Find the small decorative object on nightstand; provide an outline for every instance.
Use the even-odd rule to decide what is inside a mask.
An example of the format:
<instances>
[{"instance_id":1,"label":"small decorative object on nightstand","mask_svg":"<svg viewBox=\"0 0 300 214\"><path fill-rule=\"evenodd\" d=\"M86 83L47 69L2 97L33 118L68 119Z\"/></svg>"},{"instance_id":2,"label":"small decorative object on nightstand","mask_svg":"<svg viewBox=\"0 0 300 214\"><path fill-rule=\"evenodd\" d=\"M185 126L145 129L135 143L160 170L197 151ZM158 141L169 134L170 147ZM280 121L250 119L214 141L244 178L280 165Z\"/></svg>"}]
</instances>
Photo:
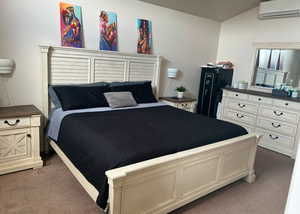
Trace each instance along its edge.
<instances>
[{"instance_id":1,"label":"small decorative object on nightstand","mask_svg":"<svg viewBox=\"0 0 300 214\"><path fill-rule=\"evenodd\" d=\"M182 99L184 96L185 91L186 93L186 88L183 86L178 87L176 88L177 96L178 99Z\"/></svg>"},{"instance_id":2,"label":"small decorative object on nightstand","mask_svg":"<svg viewBox=\"0 0 300 214\"><path fill-rule=\"evenodd\" d=\"M163 97L159 99L171 106L194 113L195 112L195 108L197 103L196 99L190 98L186 98L168 97Z\"/></svg>"},{"instance_id":3,"label":"small decorative object on nightstand","mask_svg":"<svg viewBox=\"0 0 300 214\"><path fill-rule=\"evenodd\" d=\"M42 167L43 163L40 156L40 135L41 113L36 107L30 105L28 106L20 106L4 107L0 107L0 175L3 174L17 171L32 168L38 168Z\"/></svg>"}]
</instances>

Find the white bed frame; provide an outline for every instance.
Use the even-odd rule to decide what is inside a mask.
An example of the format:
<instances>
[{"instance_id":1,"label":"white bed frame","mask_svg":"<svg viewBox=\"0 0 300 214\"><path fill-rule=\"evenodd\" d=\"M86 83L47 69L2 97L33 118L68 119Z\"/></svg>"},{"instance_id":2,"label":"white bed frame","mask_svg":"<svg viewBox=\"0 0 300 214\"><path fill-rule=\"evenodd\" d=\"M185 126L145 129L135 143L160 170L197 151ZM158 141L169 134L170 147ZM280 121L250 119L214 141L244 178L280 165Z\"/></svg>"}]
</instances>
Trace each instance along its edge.
<instances>
[{"instance_id":1,"label":"white bed frame","mask_svg":"<svg viewBox=\"0 0 300 214\"><path fill-rule=\"evenodd\" d=\"M165 156L107 171L106 176L108 177L109 187L108 214L156 214L167 213L211 192L242 178L251 183L255 181L254 164L259 137L253 134L242 136L213 144ZM94 50L41 46L44 100L44 115L48 117L50 106L48 95L48 84L87 83L102 81L152 80L156 95L159 95L159 84L161 57L150 55L142 55L95 51ZM99 192L91 185L53 141L49 143L94 201L96 201Z\"/></svg>"}]
</instances>

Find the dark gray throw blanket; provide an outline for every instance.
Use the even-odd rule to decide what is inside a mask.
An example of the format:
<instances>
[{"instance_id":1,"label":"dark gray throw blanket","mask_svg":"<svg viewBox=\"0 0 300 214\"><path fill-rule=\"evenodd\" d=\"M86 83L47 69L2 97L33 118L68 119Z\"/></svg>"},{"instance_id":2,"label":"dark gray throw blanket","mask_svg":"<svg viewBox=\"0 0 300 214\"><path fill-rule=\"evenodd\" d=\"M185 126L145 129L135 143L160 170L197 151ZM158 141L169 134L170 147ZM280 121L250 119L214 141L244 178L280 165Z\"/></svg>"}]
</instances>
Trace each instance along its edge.
<instances>
[{"instance_id":1,"label":"dark gray throw blanket","mask_svg":"<svg viewBox=\"0 0 300 214\"><path fill-rule=\"evenodd\" d=\"M102 208L106 208L108 196L108 185L105 171L119 167L186 150L247 134L247 132L244 128L230 123L187 112L167 106L110 111L109 112L77 113L65 117L62 122L57 144L72 162L80 171L85 177L100 193L97 200L97 204Z\"/></svg>"}]
</instances>

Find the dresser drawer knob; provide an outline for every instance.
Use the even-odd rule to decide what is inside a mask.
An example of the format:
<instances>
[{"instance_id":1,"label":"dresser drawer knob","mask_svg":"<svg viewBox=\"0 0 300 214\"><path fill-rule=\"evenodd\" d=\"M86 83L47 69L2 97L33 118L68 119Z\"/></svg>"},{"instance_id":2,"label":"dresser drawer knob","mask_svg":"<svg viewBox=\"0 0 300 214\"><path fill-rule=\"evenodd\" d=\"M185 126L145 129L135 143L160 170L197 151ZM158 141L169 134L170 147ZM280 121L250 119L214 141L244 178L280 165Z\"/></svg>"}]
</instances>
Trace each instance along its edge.
<instances>
[{"instance_id":1,"label":"dresser drawer knob","mask_svg":"<svg viewBox=\"0 0 300 214\"><path fill-rule=\"evenodd\" d=\"M15 126L21 121L18 119L14 122L16 123L10 123L9 121L5 120L4 123L10 126Z\"/></svg>"},{"instance_id":2,"label":"dresser drawer knob","mask_svg":"<svg viewBox=\"0 0 300 214\"><path fill-rule=\"evenodd\" d=\"M280 138L276 136L275 138L272 134L269 134L269 136L272 140L276 140Z\"/></svg>"},{"instance_id":3,"label":"dresser drawer knob","mask_svg":"<svg viewBox=\"0 0 300 214\"><path fill-rule=\"evenodd\" d=\"M283 112L273 111L276 116L282 116L283 114Z\"/></svg>"},{"instance_id":4,"label":"dresser drawer knob","mask_svg":"<svg viewBox=\"0 0 300 214\"><path fill-rule=\"evenodd\" d=\"M241 119L242 118L244 118L244 116L239 114L236 114L237 117Z\"/></svg>"},{"instance_id":5,"label":"dresser drawer knob","mask_svg":"<svg viewBox=\"0 0 300 214\"><path fill-rule=\"evenodd\" d=\"M247 106L244 104L240 104L239 102L238 106L241 108L243 108Z\"/></svg>"},{"instance_id":6,"label":"dresser drawer knob","mask_svg":"<svg viewBox=\"0 0 300 214\"><path fill-rule=\"evenodd\" d=\"M280 128L282 126L280 124L276 125L275 123L272 123L272 126L275 128Z\"/></svg>"},{"instance_id":7,"label":"dresser drawer knob","mask_svg":"<svg viewBox=\"0 0 300 214\"><path fill-rule=\"evenodd\" d=\"M31 138L31 134L27 134L27 137L30 138Z\"/></svg>"},{"instance_id":8,"label":"dresser drawer knob","mask_svg":"<svg viewBox=\"0 0 300 214\"><path fill-rule=\"evenodd\" d=\"M285 103L286 106L290 105L288 104L290 103Z\"/></svg>"},{"instance_id":9,"label":"dresser drawer knob","mask_svg":"<svg viewBox=\"0 0 300 214\"><path fill-rule=\"evenodd\" d=\"M263 99L259 98L258 97L258 101L261 101Z\"/></svg>"},{"instance_id":10,"label":"dresser drawer knob","mask_svg":"<svg viewBox=\"0 0 300 214\"><path fill-rule=\"evenodd\" d=\"M240 95L236 94L234 95L237 97Z\"/></svg>"}]
</instances>

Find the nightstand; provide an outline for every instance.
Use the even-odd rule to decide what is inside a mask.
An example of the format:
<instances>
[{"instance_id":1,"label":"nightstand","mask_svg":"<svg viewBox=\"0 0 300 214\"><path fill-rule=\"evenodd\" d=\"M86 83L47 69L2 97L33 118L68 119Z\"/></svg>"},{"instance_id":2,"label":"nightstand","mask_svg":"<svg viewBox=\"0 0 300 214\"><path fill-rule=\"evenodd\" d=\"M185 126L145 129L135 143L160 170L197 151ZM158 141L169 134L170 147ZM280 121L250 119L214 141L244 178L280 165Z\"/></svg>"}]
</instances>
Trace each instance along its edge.
<instances>
[{"instance_id":1,"label":"nightstand","mask_svg":"<svg viewBox=\"0 0 300 214\"><path fill-rule=\"evenodd\" d=\"M39 168L43 166L43 163L40 156L40 138L41 112L37 108L31 105L26 106L20 106L4 107L0 107L0 175L3 174L17 171L32 168Z\"/></svg>"},{"instance_id":2,"label":"nightstand","mask_svg":"<svg viewBox=\"0 0 300 214\"><path fill-rule=\"evenodd\" d=\"M197 103L197 100L192 98L180 98L182 99L175 97L163 97L159 99L163 102L164 102L169 105L186 111L193 112L193 113L195 112L195 108Z\"/></svg>"}]
</instances>

